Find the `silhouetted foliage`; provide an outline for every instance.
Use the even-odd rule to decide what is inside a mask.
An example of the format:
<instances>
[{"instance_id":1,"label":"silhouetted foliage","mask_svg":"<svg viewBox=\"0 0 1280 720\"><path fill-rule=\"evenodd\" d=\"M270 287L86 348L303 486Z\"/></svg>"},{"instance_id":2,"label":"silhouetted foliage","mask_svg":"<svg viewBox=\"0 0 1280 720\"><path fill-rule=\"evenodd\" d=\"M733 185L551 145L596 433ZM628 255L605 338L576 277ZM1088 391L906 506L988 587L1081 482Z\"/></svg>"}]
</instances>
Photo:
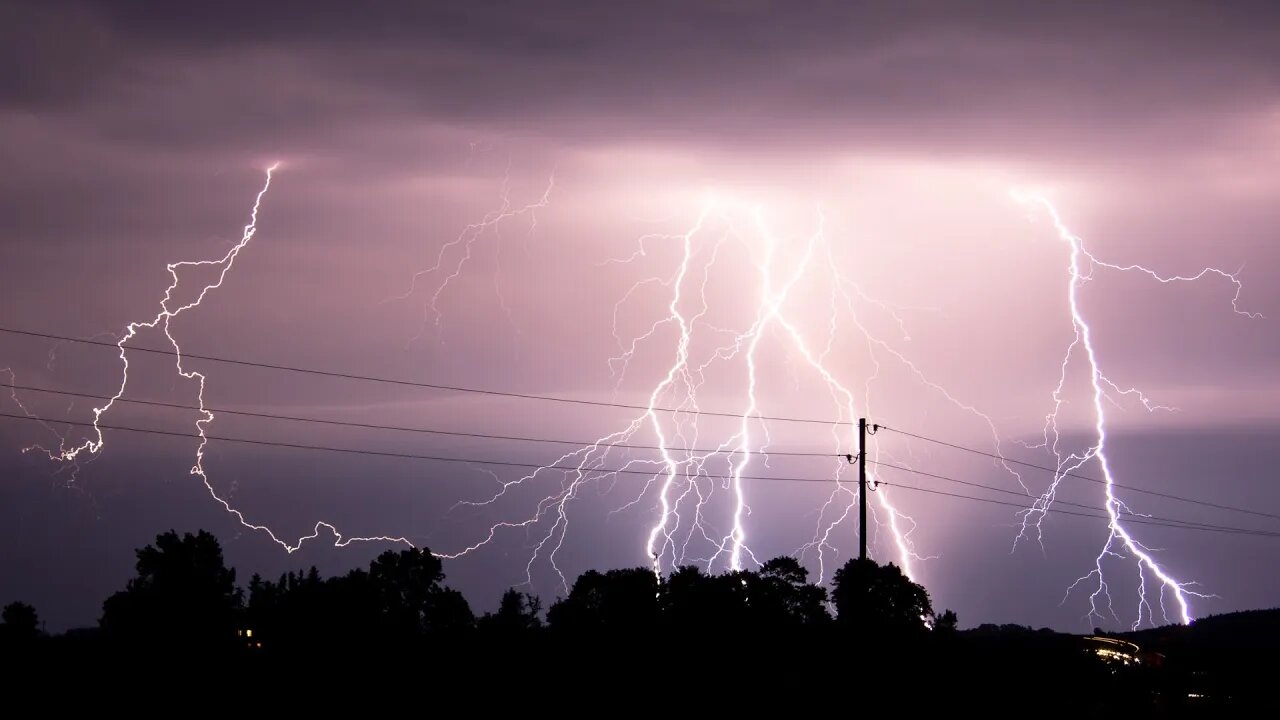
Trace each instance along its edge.
<instances>
[{"instance_id":1,"label":"silhouetted foliage","mask_svg":"<svg viewBox=\"0 0 1280 720\"><path fill-rule=\"evenodd\" d=\"M274 583L256 576L251 579L245 627L254 631L254 649L259 641L268 649L283 647L299 651L323 648L409 647L428 637L455 636L473 629L476 619L462 594L441 584L445 576L440 561L425 548L383 552L371 563L368 571L356 569L343 576L323 580L314 566L307 574L289 572Z\"/></svg>"},{"instance_id":2,"label":"silhouetted foliage","mask_svg":"<svg viewBox=\"0 0 1280 720\"><path fill-rule=\"evenodd\" d=\"M312 567L309 572L286 573L276 582L265 581L256 574L249 583L249 600L243 628L254 631L254 648L260 641L269 649L290 648L299 652L308 652L317 648L354 645L367 640L373 635L377 618L375 600L372 593L357 593L352 590L368 577L362 570L355 570L342 579L321 580L317 568Z\"/></svg>"},{"instance_id":3,"label":"silhouetted foliage","mask_svg":"<svg viewBox=\"0 0 1280 720\"><path fill-rule=\"evenodd\" d=\"M926 590L906 577L893 562L882 566L870 560L852 559L834 573L832 595L837 612L837 619L842 626L875 633L906 633L924 630L926 619L934 613Z\"/></svg>"},{"instance_id":4,"label":"silhouetted foliage","mask_svg":"<svg viewBox=\"0 0 1280 720\"><path fill-rule=\"evenodd\" d=\"M746 592L742 578L737 574L707 575L698 567L686 566L673 571L662 584L662 612L666 624L674 630L681 633L726 634L741 629L747 617Z\"/></svg>"},{"instance_id":5,"label":"silhouetted foliage","mask_svg":"<svg viewBox=\"0 0 1280 720\"><path fill-rule=\"evenodd\" d=\"M444 578L441 562L428 551L410 549L399 552L388 551L381 554L371 563L368 575L368 586L376 596L377 611L384 633L405 637L415 637L443 625L452 625L454 619L437 618L437 610L443 602L449 604L448 611L456 612L453 601L442 601L440 583Z\"/></svg>"},{"instance_id":6,"label":"silhouetted foliage","mask_svg":"<svg viewBox=\"0 0 1280 720\"><path fill-rule=\"evenodd\" d=\"M826 610L827 593L825 589L808 583L808 571L793 557L779 557L764 563L757 572L741 572L749 610L749 620L755 628L788 630L796 628L825 625L831 619Z\"/></svg>"},{"instance_id":7,"label":"silhouetted foliage","mask_svg":"<svg viewBox=\"0 0 1280 720\"><path fill-rule=\"evenodd\" d=\"M427 611L424 618L424 631L431 634L445 636L456 636L461 635L475 627L476 618L464 596L455 589L442 587L429 598Z\"/></svg>"},{"instance_id":8,"label":"silhouetted foliage","mask_svg":"<svg viewBox=\"0 0 1280 720\"><path fill-rule=\"evenodd\" d=\"M508 640L524 638L542 628L540 599L511 588L504 593L496 612L486 614L478 620L478 627L487 635Z\"/></svg>"},{"instance_id":9,"label":"silhouetted foliage","mask_svg":"<svg viewBox=\"0 0 1280 720\"><path fill-rule=\"evenodd\" d=\"M135 646L162 646L193 651L233 647L235 617L242 605L242 594L235 584L235 571L226 567L219 543L214 536L204 531L179 537L175 531L158 535L155 543L137 551L137 576L129 581L125 590L115 593L104 602L100 625L111 640Z\"/></svg>"},{"instance_id":10,"label":"silhouetted foliage","mask_svg":"<svg viewBox=\"0 0 1280 720\"><path fill-rule=\"evenodd\" d=\"M21 602L14 602L5 606L0 614L3 623L0 627L0 641L15 643L25 643L33 641L41 635L39 618L36 609L32 605Z\"/></svg>"},{"instance_id":11,"label":"silhouetted foliage","mask_svg":"<svg viewBox=\"0 0 1280 720\"><path fill-rule=\"evenodd\" d=\"M548 623L553 630L566 634L585 635L609 635L649 633L657 626L659 615L658 588L657 578L652 571L642 568L612 570L605 573L589 571L581 575L575 583L568 597L555 602L548 612Z\"/></svg>"},{"instance_id":12,"label":"silhouetted foliage","mask_svg":"<svg viewBox=\"0 0 1280 720\"><path fill-rule=\"evenodd\" d=\"M934 631L941 634L954 635L958 630L958 615L953 611L948 609L934 618Z\"/></svg>"},{"instance_id":13,"label":"silhouetted foliage","mask_svg":"<svg viewBox=\"0 0 1280 720\"><path fill-rule=\"evenodd\" d=\"M123 651L144 651L148 678L168 672L162 686L187 676L206 682L212 675L193 671L204 658L215 657L219 674L240 673L228 687L274 689L281 676L300 669L341 671L345 682L362 667L395 688L400 677L430 678L432 692L447 698L472 689L478 677L503 696L526 702L553 687L568 700L573 686L615 696L669 684L738 690L737 697L754 704L769 696L789 702L814 688L874 679L877 694L918 714L941 703L969 697L987 708L1022 710L1044 700L1046 677L1065 687L1089 689L1053 695L1053 713L1150 715L1149 710L1234 715L1270 699L1271 658L1280 635L1280 611L1201 619L1196 624L1118 635L1137 644L1141 662L1120 662L1098 655L1099 640L1012 624L988 624L960 632L955 611L933 613L928 593L891 564L852 560L835 572L831 592L810 582L807 570L794 558L775 558L752 570L710 574L696 567L682 567L661 579L648 567L583 573L542 622L539 598L509 588L494 610L477 619L461 594L445 585L442 562L425 549L383 552L365 568L324 579L316 568L284 573L276 582L253 576L246 605L212 535L166 533L138 552L137 576L105 603L100 632L73 631L54 638L43 637L34 607L18 602L5 607L0 628L0 656L10 664L37 668L44 659L102 669Z\"/></svg>"}]
</instances>

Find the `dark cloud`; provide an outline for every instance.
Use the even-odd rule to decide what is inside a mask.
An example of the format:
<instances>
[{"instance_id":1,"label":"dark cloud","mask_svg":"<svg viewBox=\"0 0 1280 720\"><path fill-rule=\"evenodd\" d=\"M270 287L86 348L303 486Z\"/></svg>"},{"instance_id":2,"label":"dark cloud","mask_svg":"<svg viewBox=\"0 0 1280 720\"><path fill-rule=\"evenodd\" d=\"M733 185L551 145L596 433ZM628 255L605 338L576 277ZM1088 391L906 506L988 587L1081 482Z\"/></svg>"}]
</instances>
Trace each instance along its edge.
<instances>
[{"instance_id":1,"label":"dark cloud","mask_svg":"<svg viewBox=\"0 0 1280 720\"><path fill-rule=\"evenodd\" d=\"M163 2L56 4L14 11L12 61L20 79L4 91L12 104L68 103L88 106L99 131L125 140L221 146L252 136L272 145L297 132L323 143L338 125L396 117L576 140L623 137L769 143L779 146L911 146L923 151L1045 150L1045 140L1146 147L1158 136L1203 137L1222 117L1265 108L1280 87L1280 23L1270 3L730 3L425 3L221 3L187 7Z\"/></svg>"}]
</instances>

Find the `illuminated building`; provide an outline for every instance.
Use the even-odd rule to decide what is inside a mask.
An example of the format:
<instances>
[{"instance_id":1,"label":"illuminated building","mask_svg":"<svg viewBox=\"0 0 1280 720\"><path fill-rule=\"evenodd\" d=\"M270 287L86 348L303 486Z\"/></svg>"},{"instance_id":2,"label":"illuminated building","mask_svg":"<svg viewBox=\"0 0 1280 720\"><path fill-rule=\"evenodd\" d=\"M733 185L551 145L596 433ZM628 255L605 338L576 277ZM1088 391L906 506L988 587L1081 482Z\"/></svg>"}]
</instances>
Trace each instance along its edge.
<instances>
[{"instance_id":1,"label":"illuminated building","mask_svg":"<svg viewBox=\"0 0 1280 720\"><path fill-rule=\"evenodd\" d=\"M1096 636L1086 636L1084 639L1086 643L1086 650L1106 662L1127 665L1138 665L1143 663L1140 647L1132 642L1115 638Z\"/></svg>"}]
</instances>

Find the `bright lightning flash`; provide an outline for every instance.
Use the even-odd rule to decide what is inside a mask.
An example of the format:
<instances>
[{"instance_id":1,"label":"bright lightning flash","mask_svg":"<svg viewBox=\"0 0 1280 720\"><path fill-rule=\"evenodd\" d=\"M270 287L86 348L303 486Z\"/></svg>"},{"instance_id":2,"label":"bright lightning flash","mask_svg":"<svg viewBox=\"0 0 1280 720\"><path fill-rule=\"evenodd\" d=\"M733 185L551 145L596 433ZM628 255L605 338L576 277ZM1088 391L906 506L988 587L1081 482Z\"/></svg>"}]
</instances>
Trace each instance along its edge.
<instances>
[{"instance_id":1,"label":"bright lightning flash","mask_svg":"<svg viewBox=\"0 0 1280 720\"><path fill-rule=\"evenodd\" d=\"M820 582L835 548L833 537L859 499L857 485L847 482L845 454L857 453L856 426L859 406L865 413L882 358L901 363L919 380L954 405L981 418L991 430L997 453L1000 443L991 419L932 382L893 344L872 334L859 317L868 310L887 314L906 337L905 324L890 306L871 299L840 270L819 209L815 230L797 244L773 234L760 207L715 195L706 198L695 222L684 233L643 235L635 253L602 264L630 264L647 257L655 244L679 249L676 268L638 281L615 304L613 332L620 353L609 361L619 385L641 346L667 347L671 363L647 393L645 409L622 427L522 477L504 482L490 497L462 504L483 507L501 502L512 490L551 476L561 478L527 517L493 524L479 541L447 557L461 556L487 545L504 529L529 532L542 524L526 568L526 581L531 583L534 564L543 557L567 588L569 580L556 562L569 528L569 507L588 483L616 481L618 472L651 474L614 513L652 502L658 518L646 536L643 551L657 572L691 563L736 570L758 562L747 542L749 468L769 466L770 423L759 388L761 346L778 337L828 389L839 420L831 425L832 491L819 511L813 539L796 554L816 553ZM708 290L711 277L732 250L748 256L755 268L755 310L738 329L717 326L708 319L713 303ZM841 328L842 311L852 319L850 326L865 342L869 360L878 370L867 378L861 399L826 363ZM724 378L736 372L746 371L732 432L716 435L700 408L699 394L711 374ZM831 289L825 348L815 353L801 330L792 296L797 285L824 281ZM897 560L910 576L919 557L910 538L917 523L891 503L886 489L880 487L873 510L880 526L888 530ZM630 341L623 341L618 319L623 306L655 286L666 293L665 313ZM653 443L657 458L637 458L620 450L639 440ZM725 492L729 495L720 530L714 516L712 499Z\"/></svg>"},{"instance_id":2,"label":"bright lightning flash","mask_svg":"<svg viewBox=\"0 0 1280 720\"><path fill-rule=\"evenodd\" d=\"M874 334L867 316L874 314L900 330L902 342L911 339L896 308L869 297L840 267L820 208L812 231L798 241L774 234L761 207L716 196L707 198L691 226L682 233L644 235L631 255L601 263L630 265L645 262L655 244L676 252L678 262L632 285L614 305L612 331L619 353L608 361L619 389L640 349L669 358L646 393L644 408L619 428L517 479L501 480L493 493L460 505L497 506L515 490L553 480L552 488L521 518L493 523L474 543L439 556L457 558L486 547L505 531L526 532L537 538L526 566L526 581L532 583L535 563L544 559L567 589L569 580L556 561L569 532L570 508L588 484L615 484L623 472L645 478L614 512L652 506L657 516L640 549L657 573L690 563L736 571L758 562L748 543L748 490L755 467L769 468L770 427L784 420L767 415L775 404L761 392L761 348L776 341L827 389L834 412L829 446L813 455L829 457L831 490L818 512L812 539L796 550L798 556L815 555L820 583L858 497L858 486L846 480L847 456L872 450L857 446L856 418L871 416L872 391L885 362L898 365L934 394L985 424L1001 466L1031 495L1023 479L1002 460L1000 434L991 418L927 377L895 341ZM1042 522L1064 477L1096 459L1104 479L1109 532L1093 568L1066 591L1094 581L1089 614L1101 616L1103 606L1116 618L1102 566L1107 557L1134 557L1139 579L1138 621L1154 621L1155 609L1188 624L1192 619L1188 596L1204 597L1166 571L1124 525L1122 515L1136 515L1118 498L1107 452L1106 402L1134 396L1149 410L1162 409L1139 390L1118 386L1103 372L1093 333L1079 304L1079 291L1098 269L1142 273L1161 283L1188 282L1216 275L1235 284L1234 311L1255 318L1237 306L1242 286L1234 274L1210 268L1191 276L1165 276L1140 265L1112 265L1091 254L1044 197L1015 192L1017 201L1045 210L1070 252L1067 297L1074 337L1066 351L1044 431L1044 447L1057 458L1055 479L1023 515L1018 538L1042 538ZM154 318L130 323L116 343L122 367L118 391L94 413L93 436L76 445L46 425L60 440L56 450L34 447L74 469L83 455L97 456L106 444L99 422L125 396L129 381L129 343L143 331L160 329L174 350L176 373L196 384L198 445L191 474L198 476L212 497L245 527L265 534L289 553L328 530L339 547L355 542L411 543L402 536L344 537L331 522L317 521L311 534L290 541L251 521L213 488L205 469L206 431L215 415L204 406L205 374L187 368L170 323L220 287L239 256L256 236L259 209L278 166L272 165L256 198L240 241L218 259L168 263L170 281ZM512 219L526 216L531 233L555 183L552 177L540 198L519 207L510 203L504 181L501 206L439 248L434 265L413 274L406 299L424 282L434 282L423 321L440 327L439 299L472 258L475 243ZM1092 388L1094 444L1082 452L1062 450L1059 423L1069 365L1082 352ZM869 479L878 501L870 507L898 563L914 578L918 556L911 538L917 523L893 504L873 467ZM718 306L708 289L717 273L734 272L726 257L748 258L754 302L730 328L714 323ZM847 331L865 349L868 371L857 391L834 371L829 360L836 343ZM796 287L830 289L824 339L819 347L804 335ZM664 311L641 333L624 341L619 316L635 299L653 291L664 293ZM737 411L704 412L700 401L711 378L743 378L732 392L740 399ZM185 305L173 300L186 272L196 267L216 270L216 277ZM711 424L712 417L732 420L729 431ZM657 456L636 456L631 450L653 450ZM1158 586L1154 605L1147 585Z\"/></svg>"},{"instance_id":3,"label":"bright lightning flash","mask_svg":"<svg viewBox=\"0 0 1280 720\"><path fill-rule=\"evenodd\" d=\"M1138 573L1137 617L1132 627L1137 630L1144 618L1154 623L1154 607L1158 608L1166 623L1171 621L1166 601L1171 596L1176 620L1188 625L1193 619L1188 596L1208 597L1193 590L1195 583L1178 581L1154 559L1152 550L1134 537L1122 521L1122 515L1136 515L1117 495L1114 477L1107 451L1106 402L1116 402L1116 396L1134 396L1149 411L1169 409L1155 404L1137 388L1121 388L1104 373L1093 333L1080 306L1079 292L1098 269L1144 274L1161 283L1190 282L1214 275L1228 281L1236 288L1231 302L1234 313L1252 318L1261 316L1240 309L1238 303L1243 286L1235 274L1208 267L1191 276L1166 276L1141 265L1118 265L1101 260L1086 249L1083 240L1068 229L1055 207L1043 196L1014 190L1012 197L1020 203L1042 209L1052 221L1056 234L1070 249L1067 300L1074 335L1063 356L1059 381L1053 393L1053 409L1046 419L1043 446L1055 454L1057 471L1051 484L1024 515L1018 538L1034 535L1039 541L1042 521L1055 499L1061 481L1091 460L1096 460L1104 481L1108 534L1090 572L1075 581L1067 591L1068 596L1078 587L1092 581L1097 582L1090 596L1090 617L1103 618L1102 603L1113 618L1118 620L1103 569L1106 557L1125 559L1125 552L1135 560ZM1061 448L1059 413L1064 402L1064 387L1072 357L1083 351L1086 368L1090 381L1094 439L1092 445L1082 451L1067 453ZM1158 589L1155 607L1148 595L1148 582L1154 582Z\"/></svg>"}]
</instances>

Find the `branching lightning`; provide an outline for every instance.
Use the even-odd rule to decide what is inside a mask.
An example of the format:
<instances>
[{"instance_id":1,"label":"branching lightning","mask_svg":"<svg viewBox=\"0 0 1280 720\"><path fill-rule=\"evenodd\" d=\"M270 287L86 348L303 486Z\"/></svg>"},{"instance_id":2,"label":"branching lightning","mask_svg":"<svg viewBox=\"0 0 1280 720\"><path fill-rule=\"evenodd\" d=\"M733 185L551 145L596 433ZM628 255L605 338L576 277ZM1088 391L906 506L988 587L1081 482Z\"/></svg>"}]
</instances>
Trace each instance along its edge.
<instances>
[{"instance_id":1,"label":"branching lightning","mask_svg":"<svg viewBox=\"0 0 1280 720\"><path fill-rule=\"evenodd\" d=\"M1142 274L1163 284L1219 278L1234 284L1233 312L1251 318L1259 315L1239 309L1242 284L1236 275L1209 267L1189 276L1166 276L1141 265L1118 265L1100 260L1065 226L1054 206L1040 196L1014 193L1017 201L1043 210L1070 251L1067 298L1074 335L1064 354L1040 445L1057 459L1053 482L1038 496L1003 457L1001 433L990 416L930 378L903 348L910 339L907 323L896 307L871 297L851 278L835 252L821 207L814 212L814 230L795 239L772 231L762 207L710 197L684 232L642 235L634 252L600 265L640 266L655 254L676 260L629 286L613 305L611 331L618 353L608 361L617 395L641 350L663 357L640 410L615 429L518 478L489 473L497 489L457 505L501 511L519 490L541 496L531 509L490 525L469 544L438 555L455 559L485 548L506 532L522 532L534 539L524 573L532 585L536 563L545 561L566 589L570 580L557 560L570 532L571 508L589 484L613 491L621 473L643 472L612 513L653 511L656 515L638 550L658 575L688 563L736 571L759 563L748 542L751 516L749 468L770 463L771 425L762 350L776 343L827 390L836 420L828 426L831 490L817 511L812 537L794 552L815 562L822 582L842 540L852 536L851 510L859 500L857 484L847 481L848 458L860 453L904 467L881 443L858 447L856 418L874 416L872 400L885 365L895 366L956 409L977 419L986 428L998 465L1035 501L1022 515L1015 543L1032 537L1043 546L1043 522L1065 477L1096 460L1104 480L1109 532L1091 570L1068 588L1090 587L1090 617L1116 614L1103 568L1106 558L1132 559L1137 567L1139 591L1135 628L1160 616L1191 623L1190 597L1204 597L1192 583L1177 580L1125 526L1121 516L1135 514L1117 495L1107 450L1107 404L1131 398L1150 411L1168 410L1138 389L1113 382L1103 371L1096 340L1079 303L1080 290L1099 269ZM190 474L198 476L211 497L244 527L262 533L290 553L327 530L339 548L356 542L412 543L403 536L346 537L329 521L317 521L309 534L290 541L250 520L213 486L205 468L206 430L216 417L205 405L206 374L188 369L171 323L219 288L257 232L258 214L278 165L272 165L254 202L240 241L219 258L167 264L170 280L153 318L129 323L115 344L122 367L118 389L101 407L94 407L91 436L77 444L50 424L40 421L58 440L56 448L29 447L70 468L73 484L82 461L98 457L107 443L99 423L128 392L130 376L129 345L141 332L160 329L174 351L176 374L195 384L198 444ZM554 189L554 174L539 197L521 206L509 201L509 175L502 185L500 206L438 248L432 265L413 274L401 299L425 294L423 327L441 328L440 299L472 261L477 243L511 220L524 218L531 234ZM877 539L872 544L915 578L922 560L911 537L918 524L894 503L874 467L869 474ZM1090 447L1072 453L1063 448L1060 418L1071 368L1081 356L1090 379L1093 434ZM716 274L733 272L727 258L746 258L752 270L746 288L753 301L726 313L710 287ZM726 427L713 425L701 408L709 381L729 378L737 404ZM860 388L843 378L832 359L838 339L848 334L864 352ZM815 314L795 299L797 287L827 289L823 339L805 336ZM647 315L640 332L627 336L621 316L635 303L656 293L662 298L657 318ZM217 274L186 304L174 299L192 269L214 270ZM10 376L11 398L28 417L39 419L17 397L12 370L0 368ZM877 336L873 317L898 330L898 339ZM500 284L495 284L500 305L510 315ZM638 439L653 445L627 445Z\"/></svg>"},{"instance_id":2,"label":"branching lightning","mask_svg":"<svg viewBox=\"0 0 1280 720\"><path fill-rule=\"evenodd\" d=\"M827 387L840 421L830 426L833 489L819 511L813 539L797 550L798 555L815 554L821 580L835 548L835 534L858 499L857 485L847 483L845 455L856 451L856 419L866 408L878 370L867 377L862 399L827 364L845 312L852 319L851 328L865 339L869 360L877 369L883 357L903 364L915 378L959 408L980 418L990 428L997 453L1000 438L991 419L932 381L900 350L872 333L859 318L867 310L885 313L908 339L905 321L888 305L871 298L841 272L819 209L815 229L797 249L769 229L761 209L712 197L704 203L694 223L683 233L642 235L634 253L601 264L631 264L649 256L655 245L679 248L674 270L641 279L624 292L614 308L612 333L619 350L608 362L620 386L638 350L647 343L670 348L670 363L647 394L647 409L620 429L561 456L545 467L503 484L491 495L465 505L495 505L514 489L562 472L554 490L539 501L533 512L519 520L494 523L478 542L449 557L464 555L487 545L504 529L532 529L546 521L547 528L538 535L525 570L531 584L534 564L543 556L567 588L568 580L556 561L570 526L568 508L588 482L614 482L617 467L629 472L642 467L654 471L614 513L651 503L658 517L645 537L643 550L657 572L691 563L736 571L758 561L748 545L748 520L751 514L744 472L754 463L768 464L769 426L761 411L759 355L765 342L778 337ZM729 245L751 257L756 272L754 313L738 330L716 325L706 318L713 307L707 284ZM715 429L705 429L698 396L710 373L729 374L733 363L746 374L741 390L742 406L731 431L718 437L711 452L695 451ZM797 322L799 310L788 301L797 284L820 281L831 285L831 301L825 348L815 354ZM917 523L891 503L887 489L879 488L873 510L879 526L888 532L894 558L911 576L920 557L910 537ZM632 300L655 288L666 293L665 312L631 340L624 340L619 325L620 310ZM659 457L614 459L618 447L643 433L650 433ZM728 502L717 517L713 499L727 491Z\"/></svg>"},{"instance_id":3,"label":"branching lightning","mask_svg":"<svg viewBox=\"0 0 1280 720\"><path fill-rule=\"evenodd\" d=\"M388 300L407 300L419 292L419 283L439 278L424 305L423 330L430 324L438 334L441 329L442 314L439 308L439 301L450 285L460 277L473 256L476 243L487 234L499 234L501 225L516 218L528 218L526 238L537 230L537 211L548 206L554 185L554 173L549 179L541 196L521 206L514 206L510 199L510 175L509 167L500 188L500 203L497 209L490 211L479 221L466 225L457 236L440 246L433 264L412 274L407 291ZM495 245L495 261L499 265L494 277L494 288L502 308L511 317L500 283L501 265L501 243ZM420 337L421 333L410 340L411 344Z\"/></svg>"},{"instance_id":4,"label":"branching lightning","mask_svg":"<svg viewBox=\"0 0 1280 720\"><path fill-rule=\"evenodd\" d=\"M65 437L55 432L59 439L58 449L52 450L39 445L26 448L23 452L36 450L46 453L50 459L76 467L82 455L98 456L107 444L99 422L127 392L130 367L127 346L140 332L159 328L173 348L176 372L185 379L195 381L198 418L195 425L199 441L190 473L199 477L212 498L246 528L264 533L289 553L296 551L305 541L318 537L322 529L332 532L339 547L355 542L385 541L410 544L402 537L344 537L333 524L323 521L316 522L311 534L290 542L280 537L268 527L250 522L243 513L217 492L211 483L204 464L207 443L206 430L216 417L206 408L204 395L207 379L204 373L184 368L181 346L173 333L172 321L184 313L199 306L209 293L220 288L240 255L256 235L259 209L270 187L274 171L280 167L278 163L267 168L265 182L255 198L248 223L244 226L241 239L220 258L211 260L183 261L167 264L171 280L160 302L159 311L151 320L130 322L117 343L122 368L119 388L103 406L93 408L93 435L78 445L69 444ZM203 286L193 301L177 305L174 296L182 282L182 272L186 269L203 267L217 269L216 280ZM15 394L12 399L27 413Z\"/></svg>"},{"instance_id":5,"label":"branching lightning","mask_svg":"<svg viewBox=\"0 0 1280 720\"><path fill-rule=\"evenodd\" d=\"M1056 234L1070 249L1067 301L1070 310L1073 337L1064 354L1058 383L1053 392L1053 408L1046 419L1043 446L1055 455L1057 469L1052 482L1023 516L1018 539L1034 535L1039 542L1042 536L1041 522L1052 505L1062 479L1095 459L1104 479L1106 511L1109 517L1108 534L1091 570L1068 587L1067 596L1078 587L1092 581L1097 582L1090 596L1090 617L1103 617L1103 603L1111 617L1118 620L1103 569L1106 557L1124 559L1127 552L1136 561L1139 587L1136 619L1132 628L1137 629L1144 620L1154 621L1154 608L1158 607L1166 623L1171 620L1165 598L1172 596L1175 619L1187 625L1193 618L1188 596L1207 597L1192 589L1196 583L1178 581L1156 561L1152 550L1134 537L1120 519L1123 514L1136 515L1117 495L1107 449L1107 402L1118 403L1117 397L1133 396L1149 411L1171 409L1154 403L1138 388L1123 388L1104 374L1092 330L1079 303L1080 290L1099 268L1120 272L1138 272L1164 284L1195 281L1212 275L1228 280L1236 288L1231 300L1234 313L1256 319L1259 314L1241 310L1238 303L1243 286L1236 274L1208 267L1191 276L1166 276L1141 265L1118 265L1101 260L1086 249L1083 240L1068 229L1055 207L1042 196L1016 191L1011 194L1017 202L1041 208L1052 221ZM1067 453L1062 448L1059 414L1065 401L1065 385L1073 356L1082 352L1090 381L1094 440L1086 450ZM1157 600L1154 607L1148 595L1148 581L1157 584Z\"/></svg>"}]
</instances>

